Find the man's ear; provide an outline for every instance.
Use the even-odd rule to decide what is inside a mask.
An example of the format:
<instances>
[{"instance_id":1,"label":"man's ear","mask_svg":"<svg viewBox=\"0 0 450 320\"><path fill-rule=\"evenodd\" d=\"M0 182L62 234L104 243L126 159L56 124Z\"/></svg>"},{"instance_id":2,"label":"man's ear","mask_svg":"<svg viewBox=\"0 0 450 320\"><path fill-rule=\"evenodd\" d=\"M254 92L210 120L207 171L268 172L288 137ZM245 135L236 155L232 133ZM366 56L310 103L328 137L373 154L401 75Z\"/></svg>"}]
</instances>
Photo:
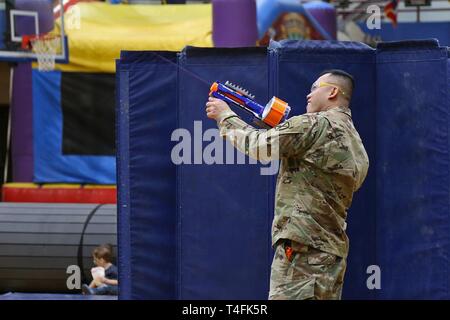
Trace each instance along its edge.
<instances>
[{"instance_id":1,"label":"man's ear","mask_svg":"<svg viewBox=\"0 0 450 320\"><path fill-rule=\"evenodd\" d=\"M332 89L330 93L328 98L331 100L332 99L336 98L339 92L339 90L337 88L333 87L332 88Z\"/></svg>"}]
</instances>

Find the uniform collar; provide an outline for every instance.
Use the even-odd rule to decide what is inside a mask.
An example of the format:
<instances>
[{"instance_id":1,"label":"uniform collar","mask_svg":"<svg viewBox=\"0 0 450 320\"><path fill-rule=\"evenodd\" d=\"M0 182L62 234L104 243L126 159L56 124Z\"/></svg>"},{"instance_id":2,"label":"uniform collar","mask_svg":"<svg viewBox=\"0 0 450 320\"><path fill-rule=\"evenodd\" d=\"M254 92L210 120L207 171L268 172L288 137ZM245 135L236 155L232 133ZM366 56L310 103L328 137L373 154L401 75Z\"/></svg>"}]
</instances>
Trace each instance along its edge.
<instances>
[{"instance_id":1,"label":"uniform collar","mask_svg":"<svg viewBox=\"0 0 450 320\"><path fill-rule=\"evenodd\" d=\"M343 106L338 106L340 107L335 107L329 110L330 111L334 111L341 112L349 116L349 117L353 116L351 115L351 111L350 108Z\"/></svg>"}]
</instances>

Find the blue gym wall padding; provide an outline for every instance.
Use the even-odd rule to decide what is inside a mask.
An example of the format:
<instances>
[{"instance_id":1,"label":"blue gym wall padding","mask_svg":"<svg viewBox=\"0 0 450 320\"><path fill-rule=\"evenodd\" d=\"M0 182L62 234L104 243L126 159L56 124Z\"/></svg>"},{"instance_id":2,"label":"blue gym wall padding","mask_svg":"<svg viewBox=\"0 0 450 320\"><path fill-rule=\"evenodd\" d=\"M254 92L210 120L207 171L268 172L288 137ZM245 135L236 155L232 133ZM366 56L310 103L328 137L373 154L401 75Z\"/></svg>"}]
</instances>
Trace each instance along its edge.
<instances>
[{"instance_id":1,"label":"blue gym wall padding","mask_svg":"<svg viewBox=\"0 0 450 320\"><path fill-rule=\"evenodd\" d=\"M118 177L118 187L120 191L118 196L119 214L118 228L119 246L119 279L120 299L175 299L176 259L175 248L176 232L176 200L175 167L171 161L170 155L171 145L170 136L176 125L176 103L177 79L176 52L124 52L117 64L117 111Z\"/></svg>"},{"instance_id":2,"label":"blue gym wall padding","mask_svg":"<svg viewBox=\"0 0 450 320\"><path fill-rule=\"evenodd\" d=\"M450 189L449 126L450 116L448 70L448 48L440 47L436 41L405 42L379 44L377 52L377 155L376 160L377 180L377 251L378 263L382 272L382 288L379 292L379 299L450 299L449 289L450 209L449 201Z\"/></svg>"},{"instance_id":3,"label":"blue gym wall padding","mask_svg":"<svg viewBox=\"0 0 450 320\"><path fill-rule=\"evenodd\" d=\"M272 211L271 204L271 186L274 176L262 176L258 165L227 164L196 164L178 166L177 180L178 192L178 222L179 226L178 253L178 298L183 299L266 299L268 290L268 265L271 259L270 242L269 236ZM194 121L201 121L204 133L207 129L217 129L215 121L205 118L205 106L208 96L210 84L217 80L224 81L228 80L249 89L262 102L267 101L268 75L266 48L242 49L206 49L186 48L179 57L178 127L187 129L194 136ZM193 73L207 82L202 82L192 76ZM203 147L210 143L206 142Z\"/></svg>"},{"instance_id":4,"label":"blue gym wall padding","mask_svg":"<svg viewBox=\"0 0 450 320\"><path fill-rule=\"evenodd\" d=\"M293 115L306 113L306 97L309 93L312 84L321 72L328 69L343 69L355 77L356 86L351 103L352 117L355 125L359 132L370 158L370 162L374 163L375 149L375 113L376 109L375 88L375 50L365 44L352 42L336 42L295 41L289 40L278 43L274 42L270 47L273 63L273 71L276 85L275 94L290 103ZM375 198L371 196L375 193L375 175L374 166L370 166L367 178L362 188L355 195L351 208L348 213L348 234L350 241L350 249L343 298L352 299L364 299L373 298L374 292L367 289L366 284L366 269L368 265L374 264L376 259L375 250L366 250L375 246Z\"/></svg>"},{"instance_id":5,"label":"blue gym wall padding","mask_svg":"<svg viewBox=\"0 0 450 320\"><path fill-rule=\"evenodd\" d=\"M272 43L269 48L202 49L188 47L175 58L175 53L123 52L117 66L118 96L118 110L119 248L121 299L267 299L271 257L270 238L275 176L260 176L261 165L182 164L176 167L171 161L171 150L176 143L169 138L173 129L182 128L195 135L194 121L201 121L203 131L216 128L214 122L206 118L204 109L211 82L229 80L250 90L262 104L274 94L290 103L293 115L303 113L309 88L321 70L329 68L341 68L355 75L356 87L351 105L353 119L369 154L370 168L364 185L355 195L347 217L350 249L343 299L365 299L450 298L448 270L450 237L449 202L450 191L449 150L449 60L448 49L431 40L382 44L376 49L350 42L309 41ZM369 265L378 265L381 270L381 290L370 290L366 284Z\"/></svg>"}]
</instances>

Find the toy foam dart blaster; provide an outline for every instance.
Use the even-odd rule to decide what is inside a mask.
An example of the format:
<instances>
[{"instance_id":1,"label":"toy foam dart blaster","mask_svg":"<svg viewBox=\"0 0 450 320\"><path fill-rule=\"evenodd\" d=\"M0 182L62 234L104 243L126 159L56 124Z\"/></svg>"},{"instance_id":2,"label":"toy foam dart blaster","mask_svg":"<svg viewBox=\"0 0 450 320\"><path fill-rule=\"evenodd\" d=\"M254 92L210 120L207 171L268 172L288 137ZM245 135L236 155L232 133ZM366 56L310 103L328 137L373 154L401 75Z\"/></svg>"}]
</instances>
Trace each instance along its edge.
<instances>
[{"instance_id":1,"label":"toy foam dart blaster","mask_svg":"<svg viewBox=\"0 0 450 320\"><path fill-rule=\"evenodd\" d=\"M217 98L236 105L255 116L259 120L270 127L273 127L285 121L291 110L287 103L276 97L273 97L266 106L263 106L254 101L254 96L240 87L238 87L227 81L225 84L218 82L213 83L210 89L210 96Z\"/></svg>"}]
</instances>

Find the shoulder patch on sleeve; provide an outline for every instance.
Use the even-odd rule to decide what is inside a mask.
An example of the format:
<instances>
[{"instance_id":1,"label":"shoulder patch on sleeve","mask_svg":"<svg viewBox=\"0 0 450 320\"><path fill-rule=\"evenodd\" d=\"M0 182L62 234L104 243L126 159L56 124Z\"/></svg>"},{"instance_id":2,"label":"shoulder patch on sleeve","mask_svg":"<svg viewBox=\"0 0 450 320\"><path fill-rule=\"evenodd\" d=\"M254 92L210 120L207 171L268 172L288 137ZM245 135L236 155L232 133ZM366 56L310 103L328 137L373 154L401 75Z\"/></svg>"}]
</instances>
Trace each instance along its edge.
<instances>
[{"instance_id":1,"label":"shoulder patch on sleeve","mask_svg":"<svg viewBox=\"0 0 450 320\"><path fill-rule=\"evenodd\" d=\"M291 127L291 123L288 121L286 121L281 124L280 124L275 127L276 131L281 131L289 129Z\"/></svg>"},{"instance_id":2,"label":"shoulder patch on sleeve","mask_svg":"<svg viewBox=\"0 0 450 320\"><path fill-rule=\"evenodd\" d=\"M295 116L289 119L283 123L275 127L275 130L281 134L298 133L304 133L311 129L317 121L317 116L313 115L304 114L299 116Z\"/></svg>"}]
</instances>

